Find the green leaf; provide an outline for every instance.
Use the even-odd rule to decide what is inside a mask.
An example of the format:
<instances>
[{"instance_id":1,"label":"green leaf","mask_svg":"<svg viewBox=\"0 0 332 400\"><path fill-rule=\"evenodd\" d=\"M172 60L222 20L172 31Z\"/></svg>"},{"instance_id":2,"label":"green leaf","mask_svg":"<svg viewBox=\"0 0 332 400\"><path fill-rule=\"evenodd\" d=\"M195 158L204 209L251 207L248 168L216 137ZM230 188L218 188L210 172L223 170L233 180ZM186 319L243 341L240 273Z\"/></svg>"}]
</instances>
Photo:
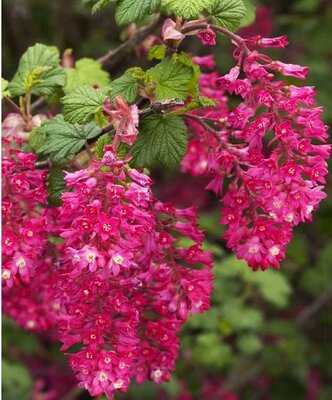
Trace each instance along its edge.
<instances>
[{"instance_id":1,"label":"green leaf","mask_svg":"<svg viewBox=\"0 0 332 400\"><path fill-rule=\"evenodd\" d=\"M160 0L121 0L116 10L115 17L117 24L122 25L137 21L142 19L148 15L150 15L154 13L160 5Z\"/></svg>"},{"instance_id":2,"label":"green leaf","mask_svg":"<svg viewBox=\"0 0 332 400\"><path fill-rule=\"evenodd\" d=\"M88 139L91 139L97 136L101 133L101 129L93 122L86 125L70 124L64 120L62 115L57 115L56 117L46 122L36 130L36 134L43 137L43 143L37 148L36 152L41 155L48 155L55 162L59 162L65 159L70 159L82 149Z\"/></svg>"},{"instance_id":3,"label":"green leaf","mask_svg":"<svg viewBox=\"0 0 332 400\"><path fill-rule=\"evenodd\" d=\"M151 76L157 83L157 86L155 90L156 100L164 100L178 98L176 99L185 100L189 93L191 82L194 76L193 69L174 59L167 57L163 61L147 71L147 75Z\"/></svg>"},{"instance_id":4,"label":"green leaf","mask_svg":"<svg viewBox=\"0 0 332 400\"><path fill-rule=\"evenodd\" d=\"M123 99L129 103L134 103L138 95L138 87L137 80L135 79L130 71L128 71L119 78L115 80L111 83L111 87L110 96L111 100L114 100L117 96L121 96Z\"/></svg>"},{"instance_id":5,"label":"green leaf","mask_svg":"<svg viewBox=\"0 0 332 400\"><path fill-rule=\"evenodd\" d=\"M104 146L112 143L112 138L109 133L106 133L101 136L98 139L96 143L96 147L95 151L97 159L102 159L104 152Z\"/></svg>"},{"instance_id":6,"label":"green leaf","mask_svg":"<svg viewBox=\"0 0 332 400\"><path fill-rule=\"evenodd\" d=\"M30 133L28 141L29 141L29 145L34 152L37 152L39 148L40 148L44 141L46 136L37 128L34 128Z\"/></svg>"},{"instance_id":7,"label":"green leaf","mask_svg":"<svg viewBox=\"0 0 332 400\"><path fill-rule=\"evenodd\" d=\"M182 52L178 54L174 54L173 59L192 69L193 74L191 79L188 85L188 90L190 94L194 96L198 101L199 97L199 87L198 85L201 73L200 68L194 61L187 53Z\"/></svg>"},{"instance_id":8,"label":"green leaf","mask_svg":"<svg viewBox=\"0 0 332 400\"><path fill-rule=\"evenodd\" d=\"M167 166L175 166L180 163L187 150L187 129L185 124L181 118L175 116L159 115L152 115L141 119L138 137L131 150L134 164L138 166L148 166L152 164L157 160Z\"/></svg>"},{"instance_id":9,"label":"green leaf","mask_svg":"<svg viewBox=\"0 0 332 400\"><path fill-rule=\"evenodd\" d=\"M64 89L65 95L79 86L84 85L91 85L89 86L98 85L100 88L109 85L110 81L109 74L105 71L102 70L102 66L99 62L88 58L84 58L77 61L74 68L65 68L65 72L67 76L66 85L65 83Z\"/></svg>"},{"instance_id":10,"label":"green leaf","mask_svg":"<svg viewBox=\"0 0 332 400\"><path fill-rule=\"evenodd\" d=\"M162 0L162 6L166 7L169 12L182 17L188 19L199 17L202 11L213 4L215 0Z\"/></svg>"},{"instance_id":11,"label":"green leaf","mask_svg":"<svg viewBox=\"0 0 332 400\"><path fill-rule=\"evenodd\" d=\"M53 206L59 206L62 204L61 197L62 193L65 191L66 183L64 179L64 171L61 169L63 168L55 167L50 170L48 178L47 189L49 195L47 199L49 204Z\"/></svg>"},{"instance_id":12,"label":"green leaf","mask_svg":"<svg viewBox=\"0 0 332 400\"><path fill-rule=\"evenodd\" d=\"M93 5L92 10L92 14L94 14L98 12L103 8L108 5L117 1L118 0L99 0Z\"/></svg>"},{"instance_id":13,"label":"green leaf","mask_svg":"<svg viewBox=\"0 0 332 400\"><path fill-rule=\"evenodd\" d=\"M248 333L248 334L241 334L237 340L237 346L241 353L250 355L259 352L263 347L263 345L259 337L256 335Z\"/></svg>"},{"instance_id":14,"label":"green leaf","mask_svg":"<svg viewBox=\"0 0 332 400\"><path fill-rule=\"evenodd\" d=\"M256 16L256 7L248 0L242 0L246 8L246 13L241 22L241 25L239 26L243 27L248 26L255 22Z\"/></svg>"},{"instance_id":15,"label":"green leaf","mask_svg":"<svg viewBox=\"0 0 332 400\"><path fill-rule=\"evenodd\" d=\"M2 380L3 378L2 396L7 400L15 400L19 399L23 400L27 400L31 397L28 395L31 391L33 386L32 379L27 369L23 365L19 364L15 364L8 361L4 359L2 362Z\"/></svg>"},{"instance_id":16,"label":"green leaf","mask_svg":"<svg viewBox=\"0 0 332 400\"><path fill-rule=\"evenodd\" d=\"M221 26L231 31L235 31L240 25L243 19L247 12L247 10L242 0L215 0L212 5L212 6L208 8L208 12L212 17L212 22Z\"/></svg>"},{"instance_id":17,"label":"green leaf","mask_svg":"<svg viewBox=\"0 0 332 400\"><path fill-rule=\"evenodd\" d=\"M63 70L60 66L59 53L56 48L37 43L36 45L28 48L21 58L18 69L12 81L10 82L9 87L12 96L17 96L25 94L28 91L35 95L51 95L56 87L62 87L65 83L65 74Z\"/></svg>"},{"instance_id":18,"label":"green leaf","mask_svg":"<svg viewBox=\"0 0 332 400\"><path fill-rule=\"evenodd\" d=\"M93 119L93 118L102 108L103 103L106 99L109 88L94 89L90 86L81 86L72 91L61 99L61 101L64 106L64 117L67 122L74 123L78 123L83 124Z\"/></svg>"},{"instance_id":19,"label":"green leaf","mask_svg":"<svg viewBox=\"0 0 332 400\"><path fill-rule=\"evenodd\" d=\"M152 60L155 59L160 60L164 58L166 54L166 46L164 45L155 45L149 49L148 56L148 60Z\"/></svg>"},{"instance_id":20,"label":"green leaf","mask_svg":"<svg viewBox=\"0 0 332 400\"><path fill-rule=\"evenodd\" d=\"M1 86L2 98L8 97L12 96L11 95L10 91L8 87L9 86L9 82L3 78L1 78Z\"/></svg>"}]
</instances>

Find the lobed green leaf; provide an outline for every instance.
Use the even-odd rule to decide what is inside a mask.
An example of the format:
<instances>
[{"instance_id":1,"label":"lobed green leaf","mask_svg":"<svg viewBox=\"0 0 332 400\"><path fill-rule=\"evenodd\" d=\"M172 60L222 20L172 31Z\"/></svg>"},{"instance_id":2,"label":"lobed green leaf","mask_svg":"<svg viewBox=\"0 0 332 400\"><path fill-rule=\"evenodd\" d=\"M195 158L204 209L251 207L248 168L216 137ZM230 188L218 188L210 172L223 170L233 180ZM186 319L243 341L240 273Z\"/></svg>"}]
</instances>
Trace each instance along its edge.
<instances>
[{"instance_id":1,"label":"lobed green leaf","mask_svg":"<svg viewBox=\"0 0 332 400\"><path fill-rule=\"evenodd\" d=\"M64 118L66 122L73 123L78 123L83 124L88 122L92 120L95 115L102 109L103 104L107 97L107 93L110 87L106 88L95 89L90 86L85 86L81 86L72 91L61 99L61 102L64 106Z\"/></svg>"},{"instance_id":2,"label":"lobed green leaf","mask_svg":"<svg viewBox=\"0 0 332 400\"><path fill-rule=\"evenodd\" d=\"M187 151L187 146L188 142L187 135L187 129L185 124L181 118L175 116L159 115L152 115L142 119L140 123L139 132L137 139L131 149L131 153L133 156L133 163L137 166L149 166L158 161L167 166L172 167L178 165Z\"/></svg>"}]
</instances>

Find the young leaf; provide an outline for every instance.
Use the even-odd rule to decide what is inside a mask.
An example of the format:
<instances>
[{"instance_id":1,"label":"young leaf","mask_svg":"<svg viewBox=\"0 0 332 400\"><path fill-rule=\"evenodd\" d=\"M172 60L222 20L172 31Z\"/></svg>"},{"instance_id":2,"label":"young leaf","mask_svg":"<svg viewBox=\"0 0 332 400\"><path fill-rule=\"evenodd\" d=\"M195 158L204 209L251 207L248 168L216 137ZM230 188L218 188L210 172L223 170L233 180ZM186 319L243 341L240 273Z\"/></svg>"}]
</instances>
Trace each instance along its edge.
<instances>
[{"instance_id":1,"label":"young leaf","mask_svg":"<svg viewBox=\"0 0 332 400\"><path fill-rule=\"evenodd\" d=\"M231 31L234 31L240 26L241 22L246 14L247 10L242 0L214 0L213 4L206 9L212 17L212 22L221 26Z\"/></svg>"},{"instance_id":2,"label":"young leaf","mask_svg":"<svg viewBox=\"0 0 332 400\"><path fill-rule=\"evenodd\" d=\"M61 101L64 106L64 117L67 122L74 123L78 123L83 124L90 121L101 109L103 104L106 99L109 88L94 89L90 86L81 86L72 91L61 99Z\"/></svg>"},{"instance_id":3,"label":"young leaf","mask_svg":"<svg viewBox=\"0 0 332 400\"><path fill-rule=\"evenodd\" d=\"M104 152L104 146L112 143L112 138L109 133L105 133L97 140L96 145L95 151L97 159L102 159Z\"/></svg>"},{"instance_id":4,"label":"young leaf","mask_svg":"<svg viewBox=\"0 0 332 400\"><path fill-rule=\"evenodd\" d=\"M137 80L135 79L130 71L128 71L120 77L112 82L110 88L111 86L110 97L113 101L115 97L120 96L129 103L133 103L136 99L138 94L138 87Z\"/></svg>"},{"instance_id":5,"label":"young leaf","mask_svg":"<svg viewBox=\"0 0 332 400\"><path fill-rule=\"evenodd\" d=\"M37 43L36 45L28 48L21 58L18 69L12 81L10 82L9 87L12 96L17 96L25 94L28 91L35 95L51 95L56 87L62 87L65 83L65 74L63 70L60 66L59 53L56 48Z\"/></svg>"},{"instance_id":6,"label":"young leaf","mask_svg":"<svg viewBox=\"0 0 332 400\"><path fill-rule=\"evenodd\" d=\"M74 68L65 68L65 71L67 78L64 88L65 95L79 86L84 85L98 85L99 87L103 87L109 85L110 81L109 75L106 71L102 70L102 66L99 62L88 58L84 58L77 61Z\"/></svg>"},{"instance_id":7,"label":"young leaf","mask_svg":"<svg viewBox=\"0 0 332 400\"><path fill-rule=\"evenodd\" d=\"M61 198L61 194L65 191L66 183L64 179L64 171L61 169L63 168L55 167L50 170L48 177L47 190L49 194L48 198L47 199L49 204L55 206L60 206L62 203Z\"/></svg>"},{"instance_id":8,"label":"young leaf","mask_svg":"<svg viewBox=\"0 0 332 400\"><path fill-rule=\"evenodd\" d=\"M1 86L2 98L9 97L11 96L10 90L8 88L9 82L3 78L1 78Z\"/></svg>"},{"instance_id":9,"label":"young leaf","mask_svg":"<svg viewBox=\"0 0 332 400\"><path fill-rule=\"evenodd\" d=\"M131 149L131 153L133 156L133 163L138 166L148 166L152 164L156 161L162 162L165 166L177 166L187 151L187 129L185 124L181 118L175 116L159 115L152 115L141 119L139 133L136 141Z\"/></svg>"},{"instance_id":10,"label":"young leaf","mask_svg":"<svg viewBox=\"0 0 332 400\"><path fill-rule=\"evenodd\" d=\"M154 67L147 71L147 75L151 76L157 83L157 86L155 90L156 100L164 100L176 98L183 100L188 96L190 83L194 75L192 68L191 68L176 60L168 57Z\"/></svg>"},{"instance_id":11,"label":"young leaf","mask_svg":"<svg viewBox=\"0 0 332 400\"><path fill-rule=\"evenodd\" d=\"M172 57L179 62L192 69L193 74L191 79L187 87L190 94L194 96L197 100L199 96L199 87L198 85L201 73L200 68L194 61L187 53L182 52L177 54L176 54Z\"/></svg>"},{"instance_id":12,"label":"young leaf","mask_svg":"<svg viewBox=\"0 0 332 400\"><path fill-rule=\"evenodd\" d=\"M82 149L88 139L91 139L97 136L101 133L101 129L93 122L86 125L70 124L64 120L62 115L57 115L56 117L44 123L41 127L37 128L35 135L38 135L43 138L43 142L35 151L41 155L48 155L53 161L58 162L62 161L62 160L71 158Z\"/></svg>"},{"instance_id":13,"label":"young leaf","mask_svg":"<svg viewBox=\"0 0 332 400\"><path fill-rule=\"evenodd\" d=\"M166 46L164 45L155 45L149 49L148 56L148 60L152 60L154 59L161 60L165 57L166 53Z\"/></svg>"},{"instance_id":14,"label":"young leaf","mask_svg":"<svg viewBox=\"0 0 332 400\"><path fill-rule=\"evenodd\" d=\"M201 12L205 9L213 4L215 0L162 0L162 6L166 7L169 12L186 19L190 19L194 18L199 17Z\"/></svg>"},{"instance_id":15,"label":"young leaf","mask_svg":"<svg viewBox=\"0 0 332 400\"><path fill-rule=\"evenodd\" d=\"M160 5L160 0L121 0L117 7L115 16L117 24L122 25L140 20L145 17L154 13Z\"/></svg>"}]
</instances>

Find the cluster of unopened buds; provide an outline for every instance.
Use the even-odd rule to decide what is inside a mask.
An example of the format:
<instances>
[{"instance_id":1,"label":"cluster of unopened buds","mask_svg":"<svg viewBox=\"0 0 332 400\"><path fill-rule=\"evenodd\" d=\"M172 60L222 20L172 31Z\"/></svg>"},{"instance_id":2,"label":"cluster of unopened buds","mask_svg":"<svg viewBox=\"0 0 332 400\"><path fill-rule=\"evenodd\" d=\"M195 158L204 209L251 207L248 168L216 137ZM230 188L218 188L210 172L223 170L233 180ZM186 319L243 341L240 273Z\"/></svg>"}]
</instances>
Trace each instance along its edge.
<instances>
[{"instance_id":1,"label":"cluster of unopened buds","mask_svg":"<svg viewBox=\"0 0 332 400\"><path fill-rule=\"evenodd\" d=\"M180 210L157 200L151 190L152 180L144 172L129 167L130 156L120 160L116 154L116 146L120 141L132 145L138 132L138 109L117 98L114 108L109 105L108 113L116 131L114 145L105 146L102 160L92 160L86 168L66 173L67 191L62 194L62 206L50 208L47 204L46 171L36 169L36 156L19 149L27 138L19 133L22 123L18 116L4 122L8 133L4 140L3 175L3 300L5 312L26 329L37 331L56 328L63 350L77 349L68 355L70 364L82 386L94 397L104 393L111 399L116 391L125 391L133 377L140 384L148 378L158 383L169 379L178 351L177 333L189 314L207 311L212 287L211 256L202 250L203 232L198 229L196 211L192 208ZM211 179L207 188L214 191L221 199L222 224L228 226L224 236L229 247L253 269L279 268L294 226L312 218L312 213L324 197L323 186L330 146L326 144L327 130L321 119L322 108L315 105L313 87L289 85L281 77L285 75L305 80L308 68L272 60L257 49L268 47L284 47L287 43L285 36L266 40L260 37L244 39L219 27L220 32L230 37L235 45L234 58L237 64L224 77L216 72L202 73L200 81L200 94L216 101L215 106L188 112L185 116L189 127L190 141L187 154L182 163L182 171L197 176L205 175ZM215 27L201 21L188 23L181 26L169 19L165 23L162 34L165 41L180 42L187 34L196 34L205 45L216 45ZM194 61L203 68L214 69L213 56L194 57Z\"/></svg>"}]
</instances>

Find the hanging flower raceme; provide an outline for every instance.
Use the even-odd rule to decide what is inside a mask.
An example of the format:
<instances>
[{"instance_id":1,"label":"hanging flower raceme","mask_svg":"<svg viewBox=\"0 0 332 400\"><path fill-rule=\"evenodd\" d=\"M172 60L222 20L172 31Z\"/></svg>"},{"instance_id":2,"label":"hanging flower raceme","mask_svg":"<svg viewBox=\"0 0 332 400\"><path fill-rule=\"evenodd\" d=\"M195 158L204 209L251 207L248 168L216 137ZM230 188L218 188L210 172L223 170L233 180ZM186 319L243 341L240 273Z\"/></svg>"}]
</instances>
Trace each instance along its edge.
<instances>
[{"instance_id":1,"label":"hanging flower raceme","mask_svg":"<svg viewBox=\"0 0 332 400\"><path fill-rule=\"evenodd\" d=\"M314 88L310 86L301 86L289 85L282 79L282 75L305 79L309 68L273 60L255 50L250 52L245 45L245 40L240 40L233 56L238 63L228 74L218 77L215 73L203 74L200 81L201 93L219 101L217 107L191 112L192 118L188 121L193 137L188 153L183 162L183 171L198 175L207 175L211 177L211 181L207 188L222 196L222 216L221 223L229 227L224 235L229 247L234 250L239 258L245 259L254 270L272 267L279 268L280 261L285 257L285 250L292 236L292 230L298 223L311 220L313 212L325 196L323 191L327 172L326 160L330 153L330 146L325 144L327 137L327 126L322 122L321 115L324 108L316 106ZM287 44L286 36L268 39L257 37L247 40L251 47L283 47ZM226 95L231 96L236 95L239 99L238 106L231 108L227 107ZM204 59L196 61L204 64Z\"/></svg>"},{"instance_id":2,"label":"hanging flower raceme","mask_svg":"<svg viewBox=\"0 0 332 400\"><path fill-rule=\"evenodd\" d=\"M140 383L147 379L151 379L158 383L169 379L178 350L177 332L190 313L202 312L208 308L212 282L210 255L200 249L204 234L197 228L195 209L178 210L155 199L150 188L152 182L149 177L127 166L126 161L118 160L112 147L107 148L102 160L92 162L87 169L67 174L65 180L70 191L62 195L59 224L62 228L61 236L65 241L63 256L60 260L58 301L61 306L58 319L59 336L65 350L78 343L82 349L69 355L70 363L82 385L95 397L104 393L111 399L115 391L125 391L132 377ZM193 243L188 247L181 247L179 236Z\"/></svg>"}]
</instances>

